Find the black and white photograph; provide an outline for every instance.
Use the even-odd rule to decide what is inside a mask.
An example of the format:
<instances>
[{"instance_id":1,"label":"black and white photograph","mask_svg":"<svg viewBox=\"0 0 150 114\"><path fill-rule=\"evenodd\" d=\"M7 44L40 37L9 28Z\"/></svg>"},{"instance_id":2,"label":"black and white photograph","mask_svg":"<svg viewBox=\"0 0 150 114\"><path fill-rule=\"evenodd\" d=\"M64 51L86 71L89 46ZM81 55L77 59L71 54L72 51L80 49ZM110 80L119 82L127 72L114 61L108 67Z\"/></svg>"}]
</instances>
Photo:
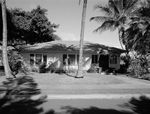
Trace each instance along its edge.
<instances>
[{"instance_id":1,"label":"black and white photograph","mask_svg":"<svg viewBox=\"0 0 150 114\"><path fill-rule=\"evenodd\" d=\"M150 0L0 0L0 114L149 114L150 112Z\"/></svg>"}]
</instances>

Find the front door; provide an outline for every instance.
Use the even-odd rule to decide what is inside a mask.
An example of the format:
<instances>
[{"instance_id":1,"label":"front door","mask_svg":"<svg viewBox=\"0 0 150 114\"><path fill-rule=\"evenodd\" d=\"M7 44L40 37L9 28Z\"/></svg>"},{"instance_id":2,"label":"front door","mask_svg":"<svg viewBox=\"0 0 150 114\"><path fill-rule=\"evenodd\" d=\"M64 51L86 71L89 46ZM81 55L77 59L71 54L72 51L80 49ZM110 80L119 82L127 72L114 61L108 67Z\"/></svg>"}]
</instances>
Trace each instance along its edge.
<instances>
[{"instance_id":1,"label":"front door","mask_svg":"<svg viewBox=\"0 0 150 114\"><path fill-rule=\"evenodd\" d=\"M104 71L108 70L109 66L109 55L100 55L99 60L99 67L102 67L102 71Z\"/></svg>"}]
</instances>

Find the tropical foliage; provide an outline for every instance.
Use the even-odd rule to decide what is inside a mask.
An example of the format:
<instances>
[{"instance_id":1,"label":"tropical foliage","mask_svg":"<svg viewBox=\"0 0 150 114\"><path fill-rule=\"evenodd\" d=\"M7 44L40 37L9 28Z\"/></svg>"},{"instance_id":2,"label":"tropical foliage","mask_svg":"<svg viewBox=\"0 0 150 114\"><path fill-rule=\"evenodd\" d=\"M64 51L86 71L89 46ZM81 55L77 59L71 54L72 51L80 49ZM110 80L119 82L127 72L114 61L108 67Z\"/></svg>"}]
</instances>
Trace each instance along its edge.
<instances>
[{"instance_id":1,"label":"tropical foliage","mask_svg":"<svg viewBox=\"0 0 150 114\"><path fill-rule=\"evenodd\" d=\"M38 7L30 11L25 11L21 9L7 9L7 13L8 33L8 43L13 45L18 44L26 43L29 44L44 42L49 41L55 40L56 39L54 38L59 39L54 33L55 33L55 29L59 26L55 24L50 22L46 14L47 10L38 6ZM2 25L1 16L1 9L0 12L0 25ZM2 31L2 26L0 26L0 31ZM1 35L3 33L1 32L0 32Z\"/></svg>"},{"instance_id":2,"label":"tropical foliage","mask_svg":"<svg viewBox=\"0 0 150 114\"><path fill-rule=\"evenodd\" d=\"M149 59L150 53L149 55L150 49L150 38L149 40L150 34L150 3L148 0L147 4L143 5L138 11L136 15L133 18L132 16L132 20L129 24L129 28L127 29L126 29L124 37L126 41L126 45L130 51L135 51L136 53L134 60L131 61L131 65L130 67L136 76L141 76L149 72L148 68L150 67L149 64ZM131 67L134 66L135 66L135 63L137 67L135 68Z\"/></svg>"},{"instance_id":3,"label":"tropical foliage","mask_svg":"<svg viewBox=\"0 0 150 114\"><path fill-rule=\"evenodd\" d=\"M136 55L134 55L134 58L132 58L129 65L130 65L129 69L127 70L129 71L133 74L137 76L141 76L144 74L148 73L148 66L149 68L148 62L150 46L150 38L149 40L150 34L150 1L148 0L143 1L139 0L109 0L107 5L106 6L100 5L96 5L96 7L94 8L98 9L103 12L104 15L96 16L91 18L91 20L94 20L98 22L101 22L101 25L94 31L99 32L97 31L101 32L106 30L110 30L113 31L117 29L118 29L119 38L121 45L122 43L127 51L128 52L136 52Z\"/></svg>"},{"instance_id":4,"label":"tropical foliage","mask_svg":"<svg viewBox=\"0 0 150 114\"><path fill-rule=\"evenodd\" d=\"M122 48L123 48L122 44L125 44L124 35L123 35L125 30L128 26L128 24L130 21L131 17L133 17L137 11L137 6L138 0L109 0L107 5L96 5L95 8L96 9L100 10L101 13L102 11L104 15L99 15L91 18L91 20L92 20L102 23L97 29L94 30L97 32L101 32L106 30L110 30L113 31L117 29L118 29L119 38Z\"/></svg>"},{"instance_id":5,"label":"tropical foliage","mask_svg":"<svg viewBox=\"0 0 150 114\"><path fill-rule=\"evenodd\" d=\"M149 6L145 7L142 7L142 8L138 10L138 14L134 17L132 19L131 23L129 24L129 28L125 31L125 35L124 36L127 43L126 44L129 50L130 48L130 51L135 51L139 54L140 54L144 55L148 53L150 49L150 38L149 40L150 34L150 3Z\"/></svg>"},{"instance_id":6,"label":"tropical foliage","mask_svg":"<svg viewBox=\"0 0 150 114\"><path fill-rule=\"evenodd\" d=\"M9 51L8 52L9 64L13 75L14 77L19 73L24 73L22 74L28 75L26 74L30 71L29 70L27 66L24 61L23 57L20 55L22 54L20 54L16 51L11 50Z\"/></svg>"}]
</instances>

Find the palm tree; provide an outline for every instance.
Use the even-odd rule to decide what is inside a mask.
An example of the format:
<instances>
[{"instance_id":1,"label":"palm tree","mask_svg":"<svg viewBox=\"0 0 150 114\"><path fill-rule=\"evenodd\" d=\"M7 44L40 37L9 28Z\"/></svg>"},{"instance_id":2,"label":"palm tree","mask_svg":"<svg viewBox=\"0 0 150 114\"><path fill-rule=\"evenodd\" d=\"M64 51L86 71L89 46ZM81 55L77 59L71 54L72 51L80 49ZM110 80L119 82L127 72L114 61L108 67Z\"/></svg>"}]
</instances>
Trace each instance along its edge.
<instances>
[{"instance_id":1,"label":"palm tree","mask_svg":"<svg viewBox=\"0 0 150 114\"><path fill-rule=\"evenodd\" d=\"M150 3L146 5L148 6L146 7L144 6L139 9L137 14L139 14L135 17L134 17L130 23L130 25L128 29L126 29L125 33L125 37L127 44L128 48L131 50L133 50L140 54L144 55L148 53L150 48L149 43L150 45L150 39L149 41L150 33Z\"/></svg>"},{"instance_id":2,"label":"palm tree","mask_svg":"<svg viewBox=\"0 0 150 114\"><path fill-rule=\"evenodd\" d=\"M8 61L7 48L7 24L6 9L6 0L1 0L2 13L3 25L3 42L2 40L3 46L2 52L3 54L3 63L6 77L8 77L8 78L12 76L10 68Z\"/></svg>"},{"instance_id":3,"label":"palm tree","mask_svg":"<svg viewBox=\"0 0 150 114\"><path fill-rule=\"evenodd\" d=\"M86 14L87 4L87 0L84 0L83 5L82 17L81 24L80 40L80 45L79 58L78 70L77 73L76 78L82 78L83 76L83 49L84 35L85 24Z\"/></svg>"},{"instance_id":4,"label":"palm tree","mask_svg":"<svg viewBox=\"0 0 150 114\"><path fill-rule=\"evenodd\" d=\"M104 13L104 16L96 16L91 18L90 20L93 20L98 22L102 22L102 24L94 31L99 32L97 31L101 32L106 30L110 30L113 31L117 29L118 29L119 39L120 43L122 48L125 49L123 48L124 40L125 40L123 36L124 36L124 32L127 27L128 27L128 23L130 22L131 16L132 18L135 13L136 13L138 6L138 4L137 6L139 0L109 0L108 3L109 4L105 6L101 5L97 5L96 4L95 9L98 9Z\"/></svg>"}]
</instances>

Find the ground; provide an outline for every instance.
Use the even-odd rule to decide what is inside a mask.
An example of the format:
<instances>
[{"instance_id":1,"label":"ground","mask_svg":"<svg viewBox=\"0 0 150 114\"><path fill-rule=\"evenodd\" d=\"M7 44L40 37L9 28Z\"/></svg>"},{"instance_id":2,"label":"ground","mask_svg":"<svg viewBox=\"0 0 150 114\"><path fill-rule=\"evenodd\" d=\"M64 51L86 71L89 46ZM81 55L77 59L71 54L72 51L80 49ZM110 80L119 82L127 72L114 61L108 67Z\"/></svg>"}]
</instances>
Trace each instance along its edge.
<instances>
[{"instance_id":1,"label":"ground","mask_svg":"<svg viewBox=\"0 0 150 114\"><path fill-rule=\"evenodd\" d=\"M145 95L150 96L150 83L149 81L131 78L124 75L102 75L95 73L94 74L90 73L85 75L84 78L73 78L73 77L62 74L39 74L33 75L34 78L36 82L38 82L39 86L42 90L43 95L47 95L48 97L48 102L45 103L41 106L43 106L45 110L49 110L50 108L60 112L68 110L68 109L63 108L67 106L72 107L83 109L84 108L96 107L100 109L112 109L119 110L132 111L131 109L120 106L121 105L128 102L132 97L138 97L141 95Z\"/></svg>"},{"instance_id":2,"label":"ground","mask_svg":"<svg viewBox=\"0 0 150 114\"><path fill-rule=\"evenodd\" d=\"M55 94L94 94L116 94L114 93L123 94L141 94L145 93L149 94L150 92L150 85L149 81L131 78L123 75L101 75L97 73L93 73L85 74L84 78L75 78L62 74L37 74L39 73L33 75L33 76L35 80L39 85L39 88L41 88L43 93L44 94L48 95Z\"/></svg>"},{"instance_id":3,"label":"ground","mask_svg":"<svg viewBox=\"0 0 150 114\"><path fill-rule=\"evenodd\" d=\"M42 95L47 95L47 102L46 102L41 105L44 109L45 110L49 111L48 110L52 109L58 112L61 112L70 110L73 106L75 110L77 108L81 109L85 109L85 108L89 109L90 107L94 107L98 108L99 111L103 111L105 109L109 109L109 110L106 111L110 111L110 109L117 110L132 111L130 108L126 108L119 105L122 105L128 102L132 97L136 97L137 98L142 95L146 95L146 96L150 97L150 82L145 80L131 78L124 75L101 75L97 73L93 73L85 74L84 78L76 78L63 74L52 74L48 73L44 74L35 73L31 73L30 76L32 76L37 83L42 92ZM6 77L1 77L1 79L3 78L4 79ZM122 113L120 114L124 114L126 113Z\"/></svg>"}]
</instances>

